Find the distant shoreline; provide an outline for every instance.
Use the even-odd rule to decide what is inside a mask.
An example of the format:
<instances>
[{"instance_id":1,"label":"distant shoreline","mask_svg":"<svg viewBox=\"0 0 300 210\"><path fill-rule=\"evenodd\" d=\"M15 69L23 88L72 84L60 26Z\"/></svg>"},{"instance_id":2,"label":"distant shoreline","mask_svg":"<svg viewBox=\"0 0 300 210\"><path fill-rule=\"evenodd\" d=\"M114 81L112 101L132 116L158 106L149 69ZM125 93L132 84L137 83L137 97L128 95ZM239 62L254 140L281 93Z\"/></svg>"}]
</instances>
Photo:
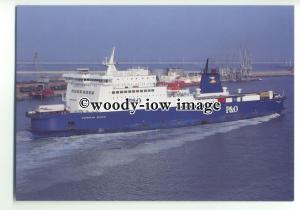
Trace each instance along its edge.
<instances>
[{"instance_id":1,"label":"distant shoreline","mask_svg":"<svg viewBox=\"0 0 300 210\"><path fill-rule=\"evenodd\" d=\"M293 71L287 70L253 70L252 72L252 76L262 77L279 76L290 76L294 75ZM21 71L16 71L16 74L25 75L47 74L58 74L71 73L77 70L57 70L39 71L29 71L23 70ZM91 73L96 73L103 72L103 73L106 71L98 70L90 70ZM189 71L190 73L193 72L200 72L198 71Z\"/></svg>"}]
</instances>

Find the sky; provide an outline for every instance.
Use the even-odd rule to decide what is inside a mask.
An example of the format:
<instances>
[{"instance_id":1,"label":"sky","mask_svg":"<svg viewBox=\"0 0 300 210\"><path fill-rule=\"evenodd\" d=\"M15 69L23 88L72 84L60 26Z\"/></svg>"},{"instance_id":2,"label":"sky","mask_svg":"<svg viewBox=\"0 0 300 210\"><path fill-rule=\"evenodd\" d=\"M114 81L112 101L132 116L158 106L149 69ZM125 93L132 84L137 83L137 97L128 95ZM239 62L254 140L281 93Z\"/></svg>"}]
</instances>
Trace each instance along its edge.
<instances>
[{"instance_id":1,"label":"sky","mask_svg":"<svg viewBox=\"0 0 300 210\"><path fill-rule=\"evenodd\" d=\"M116 47L116 59L124 61L177 60L202 60L208 57L218 60L232 60L236 58L240 48L247 48L253 60L258 61L268 61L293 59L294 47L294 8L290 6L18 6L16 10L16 39L17 61L32 61L36 51L40 61L63 62L100 62L111 53L112 47Z\"/></svg>"}]
</instances>

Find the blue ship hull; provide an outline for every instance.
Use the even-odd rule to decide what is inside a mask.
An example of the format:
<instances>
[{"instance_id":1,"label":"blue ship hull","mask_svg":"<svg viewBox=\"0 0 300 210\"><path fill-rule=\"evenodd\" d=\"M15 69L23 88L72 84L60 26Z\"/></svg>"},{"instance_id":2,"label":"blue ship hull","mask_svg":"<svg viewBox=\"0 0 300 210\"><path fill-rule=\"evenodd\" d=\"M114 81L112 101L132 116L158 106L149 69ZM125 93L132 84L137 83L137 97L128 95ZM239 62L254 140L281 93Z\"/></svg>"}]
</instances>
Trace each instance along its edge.
<instances>
[{"instance_id":1,"label":"blue ship hull","mask_svg":"<svg viewBox=\"0 0 300 210\"><path fill-rule=\"evenodd\" d=\"M169 128L202 124L223 122L251 118L278 113L282 113L284 98L275 98L277 99L244 102L222 103L220 111L216 111L209 115L206 115L199 111L176 111L174 107L168 111L153 111L137 110L135 114L131 115L128 111L111 112L73 113L38 113L31 116L31 130L35 133L44 135L51 134L57 135L62 134L66 135L73 134L95 133L108 132L130 131ZM238 106L238 111L234 113L226 113L226 106Z\"/></svg>"}]
</instances>

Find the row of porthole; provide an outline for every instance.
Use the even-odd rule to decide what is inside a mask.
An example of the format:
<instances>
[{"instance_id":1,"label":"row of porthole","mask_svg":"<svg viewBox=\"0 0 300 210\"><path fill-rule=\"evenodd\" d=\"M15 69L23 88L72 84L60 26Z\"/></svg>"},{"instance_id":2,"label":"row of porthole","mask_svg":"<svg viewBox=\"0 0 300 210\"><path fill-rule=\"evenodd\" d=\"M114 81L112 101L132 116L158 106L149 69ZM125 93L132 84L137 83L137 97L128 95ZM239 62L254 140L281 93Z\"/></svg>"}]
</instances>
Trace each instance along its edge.
<instances>
[{"instance_id":1,"label":"row of porthole","mask_svg":"<svg viewBox=\"0 0 300 210\"><path fill-rule=\"evenodd\" d=\"M130 90L116 91L112 91L112 94L118 94L131 93L135 93L150 92L154 92L154 89L145 89L143 90Z\"/></svg>"},{"instance_id":2,"label":"row of porthole","mask_svg":"<svg viewBox=\"0 0 300 210\"><path fill-rule=\"evenodd\" d=\"M94 91L90 91L80 90L71 90L72 93L78 93L82 94L80 93L87 94L94 94Z\"/></svg>"},{"instance_id":3,"label":"row of porthole","mask_svg":"<svg viewBox=\"0 0 300 210\"><path fill-rule=\"evenodd\" d=\"M97 79L83 78L70 78L66 77L66 79L78 81L90 81L104 83L108 83L112 81L111 79Z\"/></svg>"},{"instance_id":4,"label":"row of porthole","mask_svg":"<svg viewBox=\"0 0 300 210\"><path fill-rule=\"evenodd\" d=\"M147 79L151 79L154 77L144 77L146 78L142 77L135 77L135 80L142 80ZM115 80L124 80L124 78L118 78ZM134 80L133 76L132 78L131 76L130 80ZM126 80L129 80L129 78L126 78Z\"/></svg>"}]
</instances>

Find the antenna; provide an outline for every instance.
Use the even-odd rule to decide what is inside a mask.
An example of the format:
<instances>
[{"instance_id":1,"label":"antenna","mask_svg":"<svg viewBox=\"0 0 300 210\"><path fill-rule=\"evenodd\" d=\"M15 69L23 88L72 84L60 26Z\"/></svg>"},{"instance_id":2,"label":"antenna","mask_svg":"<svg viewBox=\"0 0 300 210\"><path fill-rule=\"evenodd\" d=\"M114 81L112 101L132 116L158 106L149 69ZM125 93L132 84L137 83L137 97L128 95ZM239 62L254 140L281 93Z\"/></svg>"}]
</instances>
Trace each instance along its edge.
<instances>
[{"instance_id":1,"label":"antenna","mask_svg":"<svg viewBox=\"0 0 300 210\"><path fill-rule=\"evenodd\" d=\"M38 72L39 69L38 68L39 61L38 54L37 52L34 53L33 62L34 66L34 70Z\"/></svg>"}]
</instances>

